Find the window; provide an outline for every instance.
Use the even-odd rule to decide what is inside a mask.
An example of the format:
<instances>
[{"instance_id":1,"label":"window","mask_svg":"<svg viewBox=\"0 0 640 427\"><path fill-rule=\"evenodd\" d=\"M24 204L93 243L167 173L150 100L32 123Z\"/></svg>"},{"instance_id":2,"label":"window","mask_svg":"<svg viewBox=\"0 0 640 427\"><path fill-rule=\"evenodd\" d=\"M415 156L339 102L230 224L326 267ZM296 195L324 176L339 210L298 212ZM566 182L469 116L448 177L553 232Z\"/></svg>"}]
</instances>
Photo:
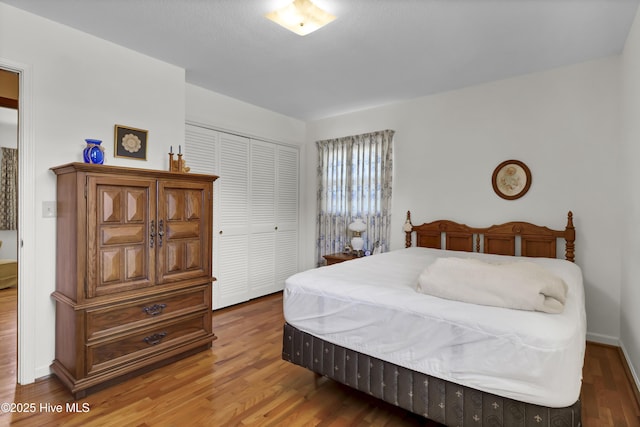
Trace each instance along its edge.
<instances>
[{"instance_id":1,"label":"window","mask_svg":"<svg viewBox=\"0 0 640 427\"><path fill-rule=\"evenodd\" d=\"M392 156L394 131L386 130L366 134L322 141L317 142L319 158L318 165L318 194L317 243L318 265L322 263L322 255L343 251L350 238L347 227L354 219L361 217L367 225L367 230L364 234L365 248L371 250L377 241L384 249L388 247L390 232L389 226L392 189Z\"/></svg>"}]
</instances>

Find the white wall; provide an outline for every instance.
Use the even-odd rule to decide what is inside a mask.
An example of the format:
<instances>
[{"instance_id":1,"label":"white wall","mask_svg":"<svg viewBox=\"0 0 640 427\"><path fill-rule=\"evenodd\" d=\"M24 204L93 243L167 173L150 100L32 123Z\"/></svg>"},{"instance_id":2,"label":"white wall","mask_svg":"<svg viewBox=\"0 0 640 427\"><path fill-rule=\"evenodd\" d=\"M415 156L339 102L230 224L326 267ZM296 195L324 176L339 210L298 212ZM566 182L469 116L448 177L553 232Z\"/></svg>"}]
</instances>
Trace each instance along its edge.
<instances>
[{"instance_id":1,"label":"white wall","mask_svg":"<svg viewBox=\"0 0 640 427\"><path fill-rule=\"evenodd\" d=\"M404 247L402 225L407 210L411 210L414 224L444 218L453 219L474 226L483 226L513 220L524 220L561 229L565 225L567 211L572 210L577 231L576 246L576 262L583 268L590 338L615 343L620 333L620 246L621 198L618 133L619 125L619 78L620 60L616 57L501 81L314 122L308 124L307 182L306 215L310 222L315 214L315 148L312 141L390 128L395 129L392 248ZM526 163L532 172L532 187L523 198L513 201L503 200L494 193L491 183L492 172L497 165L506 159L517 159ZM309 242L314 242L314 229L308 229L306 235ZM307 266L313 266L313 252L305 257Z\"/></svg>"},{"instance_id":2,"label":"white wall","mask_svg":"<svg viewBox=\"0 0 640 427\"><path fill-rule=\"evenodd\" d=\"M300 146L304 144L306 125L303 121L286 116L213 92L191 84L186 84L186 121L196 124L201 124L221 130L241 134L245 136Z\"/></svg>"},{"instance_id":3,"label":"white wall","mask_svg":"<svg viewBox=\"0 0 640 427\"><path fill-rule=\"evenodd\" d=\"M623 83L623 111L624 123L622 134L622 172L623 196L622 200L623 222L621 311L621 337L622 347L634 373L636 383L640 385L640 309L640 265L638 261L640 257L640 192L640 170L637 163L640 158L640 91L640 11L639 9L627 40L622 59Z\"/></svg>"},{"instance_id":4,"label":"white wall","mask_svg":"<svg viewBox=\"0 0 640 427\"><path fill-rule=\"evenodd\" d=\"M185 98L184 70L97 38L0 3L0 58L29 66L32 74L32 115L31 132L35 145L35 188L21 188L26 197L33 197L37 211L34 233L37 238L37 247L23 249L34 252L39 265L29 266L35 270L35 282L19 284L29 293L27 298L37 316L36 336L31 337L35 351L35 378L49 374L49 366L54 357L54 305L50 295L55 290L55 220L41 217L42 201L55 201L55 175L48 169L52 166L81 160L85 137L103 139L108 164L153 169L166 169L168 147L184 139ZM147 161L113 159L113 136L115 123L149 130Z\"/></svg>"}]
</instances>

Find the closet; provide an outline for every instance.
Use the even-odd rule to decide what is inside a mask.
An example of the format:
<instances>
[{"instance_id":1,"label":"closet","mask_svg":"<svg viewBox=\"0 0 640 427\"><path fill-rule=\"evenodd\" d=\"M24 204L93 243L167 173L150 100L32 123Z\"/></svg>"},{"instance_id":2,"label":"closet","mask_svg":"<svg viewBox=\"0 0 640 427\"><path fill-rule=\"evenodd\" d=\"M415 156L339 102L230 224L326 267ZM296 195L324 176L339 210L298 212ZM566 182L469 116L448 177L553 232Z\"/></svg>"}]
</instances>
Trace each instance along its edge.
<instances>
[{"instance_id":1,"label":"closet","mask_svg":"<svg viewBox=\"0 0 640 427\"><path fill-rule=\"evenodd\" d=\"M216 175L220 177L215 183L213 225L213 274L216 278L213 288L213 305L214 309L228 306L282 290L286 278L298 271L298 257L299 151L297 147L228 133L190 124L186 125L186 153L185 158L192 172Z\"/></svg>"}]
</instances>

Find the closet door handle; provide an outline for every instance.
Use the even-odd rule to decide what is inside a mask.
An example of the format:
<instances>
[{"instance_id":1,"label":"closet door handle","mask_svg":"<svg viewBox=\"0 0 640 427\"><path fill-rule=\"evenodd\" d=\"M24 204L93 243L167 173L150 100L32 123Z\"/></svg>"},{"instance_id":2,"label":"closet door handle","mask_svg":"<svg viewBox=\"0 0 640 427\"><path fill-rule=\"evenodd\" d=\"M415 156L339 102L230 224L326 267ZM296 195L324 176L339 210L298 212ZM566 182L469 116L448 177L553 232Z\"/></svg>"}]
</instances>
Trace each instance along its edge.
<instances>
[{"instance_id":1,"label":"closet door handle","mask_svg":"<svg viewBox=\"0 0 640 427\"><path fill-rule=\"evenodd\" d=\"M153 248L154 246L154 241L156 233L155 228L155 221L153 220L151 220L150 227L150 248Z\"/></svg>"}]
</instances>

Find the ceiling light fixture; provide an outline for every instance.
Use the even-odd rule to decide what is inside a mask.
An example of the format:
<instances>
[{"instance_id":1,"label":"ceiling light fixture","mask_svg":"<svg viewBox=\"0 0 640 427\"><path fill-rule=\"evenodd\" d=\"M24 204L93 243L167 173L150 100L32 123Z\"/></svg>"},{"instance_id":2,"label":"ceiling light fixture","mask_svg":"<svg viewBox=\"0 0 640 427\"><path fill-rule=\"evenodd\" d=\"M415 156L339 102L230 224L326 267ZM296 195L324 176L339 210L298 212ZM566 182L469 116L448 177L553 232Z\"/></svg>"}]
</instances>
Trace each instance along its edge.
<instances>
[{"instance_id":1,"label":"ceiling light fixture","mask_svg":"<svg viewBox=\"0 0 640 427\"><path fill-rule=\"evenodd\" d=\"M336 17L318 7L309 0L294 0L293 2L282 8L264 15L269 19L287 29L299 35L303 36L319 29L329 23L333 21Z\"/></svg>"}]
</instances>

